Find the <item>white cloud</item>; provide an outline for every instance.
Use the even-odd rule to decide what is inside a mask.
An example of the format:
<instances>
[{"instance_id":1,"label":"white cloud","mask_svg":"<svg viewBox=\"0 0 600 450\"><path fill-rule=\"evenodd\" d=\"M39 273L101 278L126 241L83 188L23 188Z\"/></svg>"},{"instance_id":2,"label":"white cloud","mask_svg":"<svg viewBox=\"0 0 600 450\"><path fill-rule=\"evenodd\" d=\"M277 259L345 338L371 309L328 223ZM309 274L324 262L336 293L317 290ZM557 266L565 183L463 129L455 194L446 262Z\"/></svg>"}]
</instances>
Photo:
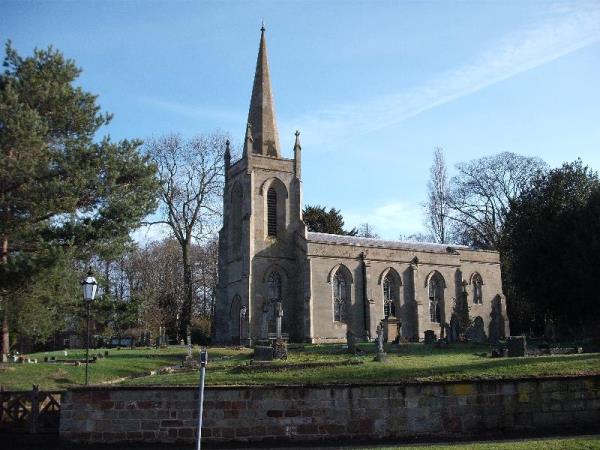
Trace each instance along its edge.
<instances>
[{"instance_id":1,"label":"white cloud","mask_svg":"<svg viewBox=\"0 0 600 450\"><path fill-rule=\"evenodd\" d=\"M143 245L144 244L162 240L170 236L170 228L165 224L156 224L158 225L146 226L142 226L130 234L133 240Z\"/></svg>"},{"instance_id":2,"label":"white cloud","mask_svg":"<svg viewBox=\"0 0 600 450\"><path fill-rule=\"evenodd\" d=\"M363 209L359 210L355 209L345 209L343 214L346 228L358 227L361 224L366 222L373 226L375 231L381 238L395 240L402 234L404 235L422 232L424 231L423 222L423 211L420 205L407 202L399 202L395 201L377 206L372 210Z\"/></svg>"},{"instance_id":3,"label":"white cloud","mask_svg":"<svg viewBox=\"0 0 600 450\"><path fill-rule=\"evenodd\" d=\"M529 70L543 65L575 51L600 41L600 3L583 4L563 4L546 13L543 20L527 28L508 34L491 48L472 61L438 76L421 85L405 91L394 93L375 100L338 105L297 118L288 122L301 129L305 143L320 145L343 142L355 136L384 128L401 122L428 110L465 96ZM295 129L286 123L282 128L291 130Z\"/></svg>"}]
</instances>

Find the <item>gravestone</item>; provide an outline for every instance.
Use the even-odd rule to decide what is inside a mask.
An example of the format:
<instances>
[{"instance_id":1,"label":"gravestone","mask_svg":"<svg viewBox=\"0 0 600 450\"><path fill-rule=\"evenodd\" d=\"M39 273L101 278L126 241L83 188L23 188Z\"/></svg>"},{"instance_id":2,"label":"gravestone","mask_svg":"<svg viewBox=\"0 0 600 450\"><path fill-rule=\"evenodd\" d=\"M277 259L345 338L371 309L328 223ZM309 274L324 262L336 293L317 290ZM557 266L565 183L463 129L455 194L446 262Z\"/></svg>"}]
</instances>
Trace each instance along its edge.
<instances>
[{"instance_id":1,"label":"gravestone","mask_svg":"<svg viewBox=\"0 0 600 450\"><path fill-rule=\"evenodd\" d=\"M448 333L447 332L448 341L451 343L458 342L459 338L459 321L456 315L457 314L452 314L450 321Z\"/></svg>"},{"instance_id":2,"label":"gravestone","mask_svg":"<svg viewBox=\"0 0 600 450\"><path fill-rule=\"evenodd\" d=\"M269 340L266 340L258 340L256 345L254 349L253 356L252 358L254 362L273 361L273 348Z\"/></svg>"},{"instance_id":3,"label":"gravestone","mask_svg":"<svg viewBox=\"0 0 600 450\"><path fill-rule=\"evenodd\" d=\"M382 321L384 333L384 342L397 342L399 337L400 320L395 317L390 316Z\"/></svg>"},{"instance_id":4,"label":"gravestone","mask_svg":"<svg viewBox=\"0 0 600 450\"><path fill-rule=\"evenodd\" d=\"M487 339L485 332L483 319L479 316L474 319L469 335L471 341L475 343L485 343Z\"/></svg>"},{"instance_id":5,"label":"gravestone","mask_svg":"<svg viewBox=\"0 0 600 450\"><path fill-rule=\"evenodd\" d=\"M427 344L434 344L437 340L437 338L435 332L432 330L426 330L424 333L424 343Z\"/></svg>"},{"instance_id":6,"label":"gravestone","mask_svg":"<svg viewBox=\"0 0 600 450\"><path fill-rule=\"evenodd\" d=\"M497 295L492 301L492 310L490 315L491 319L489 327L489 339L492 345L497 345L500 339L504 337L504 319L502 315L502 302L501 297Z\"/></svg>"},{"instance_id":7,"label":"gravestone","mask_svg":"<svg viewBox=\"0 0 600 450\"><path fill-rule=\"evenodd\" d=\"M544 325L544 338L554 343L556 342L556 329L555 324L552 318L546 317L545 316Z\"/></svg>"},{"instance_id":8,"label":"gravestone","mask_svg":"<svg viewBox=\"0 0 600 450\"><path fill-rule=\"evenodd\" d=\"M350 353L355 354L357 350L356 347L356 342L354 334L349 330L347 330L346 335L348 351Z\"/></svg>"},{"instance_id":9,"label":"gravestone","mask_svg":"<svg viewBox=\"0 0 600 450\"><path fill-rule=\"evenodd\" d=\"M508 357L521 357L525 356L527 351L526 344L526 340L524 336L510 336L507 340Z\"/></svg>"},{"instance_id":10,"label":"gravestone","mask_svg":"<svg viewBox=\"0 0 600 450\"><path fill-rule=\"evenodd\" d=\"M269 303L265 300L262 305L261 327L261 330L260 337L263 341L264 340L268 338L268 323Z\"/></svg>"},{"instance_id":11,"label":"gravestone","mask_svg":"<svg viewBox=\"0 0 600 450\"><path fill-rule=\"evenodd\" d=\"M278 359L282 359L286 360L288 355L287 346L287 342L282 336L282 328L283 308L281 302L277 302L275 311L276 315L276 339L273 346L273 357Z\"/></svg>"}]
</instances>

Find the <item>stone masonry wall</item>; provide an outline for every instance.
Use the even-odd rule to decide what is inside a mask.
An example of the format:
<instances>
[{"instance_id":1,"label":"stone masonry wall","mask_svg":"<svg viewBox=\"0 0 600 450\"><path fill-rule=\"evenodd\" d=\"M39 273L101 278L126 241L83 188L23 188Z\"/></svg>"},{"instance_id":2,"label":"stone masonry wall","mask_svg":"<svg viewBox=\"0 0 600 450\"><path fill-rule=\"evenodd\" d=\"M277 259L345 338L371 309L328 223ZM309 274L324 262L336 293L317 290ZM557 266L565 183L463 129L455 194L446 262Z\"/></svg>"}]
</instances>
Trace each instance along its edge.
<instances>
[{"instance_id":1,"label":"stone masonry wall","mask_svg":"<svg viewBox=\"0 0 600 450\"><path fill-rule=\"evenodd\" d=\"M336 441L344 440L461 437L503 432L552 431L590 427L600 423L600 376L467 382L352 385L233 387L207 387L205 394L203 441L225 444L233 442ZM64 440L83 443L114 442L194 442L197 422L197 390L191 387L91 387L71 390L62 397L60 436Z\"/></svg>"}]
</instances>

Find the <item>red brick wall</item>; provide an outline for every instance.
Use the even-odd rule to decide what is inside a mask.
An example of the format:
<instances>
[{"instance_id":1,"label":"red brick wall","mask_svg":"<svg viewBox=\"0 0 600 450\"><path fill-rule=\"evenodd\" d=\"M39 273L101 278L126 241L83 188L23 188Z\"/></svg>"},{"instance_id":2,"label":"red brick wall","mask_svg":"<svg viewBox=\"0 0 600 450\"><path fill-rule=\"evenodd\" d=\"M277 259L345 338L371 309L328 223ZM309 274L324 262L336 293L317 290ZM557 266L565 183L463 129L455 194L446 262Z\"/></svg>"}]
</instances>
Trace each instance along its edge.
<instances>
[{"instance_id":1,"label":"red brick wall","mask_svg":"<svg viewBox=\"0 0 600 450\"><path fill-rule=\"evenodd\" d=\"M382 439L386 438L463 436L507 430L521 431L579 427L597 424L600 420L600 376L534 380L533 379L477 382L315 386L209 387L205 393L203 440L223 443L235 441L310 441L348 439ZM61 418L61 438L69 441L90 443L105 442L194 442L197 423L197 390L192 387L92 387L72 390L63 395Z\"/></svg>"}]
</instances>

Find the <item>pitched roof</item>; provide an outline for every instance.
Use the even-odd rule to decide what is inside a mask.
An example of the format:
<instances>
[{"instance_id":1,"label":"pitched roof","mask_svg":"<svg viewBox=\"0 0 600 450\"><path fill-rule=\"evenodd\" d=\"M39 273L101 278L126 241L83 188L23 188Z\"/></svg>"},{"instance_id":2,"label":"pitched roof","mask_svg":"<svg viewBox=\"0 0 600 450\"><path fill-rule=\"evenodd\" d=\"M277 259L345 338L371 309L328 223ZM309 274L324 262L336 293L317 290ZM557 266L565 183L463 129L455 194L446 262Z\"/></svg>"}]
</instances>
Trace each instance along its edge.
<instances>
[{"instance_id":1,"label":"pitched roof","mask_svg":"<svg viewBox=\"0 0 600 450\"><path fill-rule=\"evenodd\" d=\"M412 242L398 241L377 239L343 235L338 235L314 232L307 232L307 241L317 243L336 244L357 246L366 247L374 247L396 249L433 252L436 253L450 253L454 250L468 250L470 247L459 245L452 245L432 243Z\"/></svg>"}]
</instances>

